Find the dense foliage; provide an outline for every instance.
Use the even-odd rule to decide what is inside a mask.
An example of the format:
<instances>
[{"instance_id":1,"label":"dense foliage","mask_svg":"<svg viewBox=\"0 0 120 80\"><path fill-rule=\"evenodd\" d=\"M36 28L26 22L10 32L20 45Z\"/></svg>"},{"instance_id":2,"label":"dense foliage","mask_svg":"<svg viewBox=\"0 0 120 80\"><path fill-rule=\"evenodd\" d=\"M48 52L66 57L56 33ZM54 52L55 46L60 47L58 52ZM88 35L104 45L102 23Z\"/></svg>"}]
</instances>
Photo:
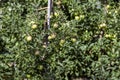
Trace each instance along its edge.
<instances>
[{"instance_id":1,"label":"dense foliage","mask_svg":"<svg viewBox=\"0 0 120 80\"><path fill-rule=\"evenodd\" d=\"M54 4L53 9L51 15L51 27L49 30L45 30L46 18L46 14L47 0L6 0L1 2L1 6L0 11L3 11L0 14L1 23L0 34L0 79L3 80L61 80L70 80L76 78L87 78L93 80L119 80L120 78L120 20L120 4L112 1L112 0L105 2L107 0L54 0ZM45 38L48 34L48 47L45 43L46 39Z\"/></svg>"}]
</instances>

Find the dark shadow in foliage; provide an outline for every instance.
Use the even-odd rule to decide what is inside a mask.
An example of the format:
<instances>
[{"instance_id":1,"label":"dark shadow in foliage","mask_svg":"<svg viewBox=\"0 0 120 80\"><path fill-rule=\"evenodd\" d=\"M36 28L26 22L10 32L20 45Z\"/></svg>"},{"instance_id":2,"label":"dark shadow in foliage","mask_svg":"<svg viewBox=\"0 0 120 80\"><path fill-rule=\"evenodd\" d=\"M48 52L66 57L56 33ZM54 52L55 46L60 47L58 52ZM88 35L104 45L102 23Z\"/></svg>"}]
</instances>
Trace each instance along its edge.
<instances>
[{"instance_id":1,"label":"dark shadow in foliage","mask_svg":"<svg viewBox=\"0 0 120 80\"><path fill-rule=\"evenodd\" d=\"M103 4L107 4L109 0L100 0ZM120 0L110 0L116 3L118 3Z\"/></svg>"},{"instance_id":2,"label":"dark shadow in foliage","mask_svg":"<svg viewBox=\"0 0 120 80\"><path fill-rule=\"evenodd\" d=\"M3 41L0 37L0 54L2 54L9 53L9 52L5 47L6 44L5 41Z\"/></svg>"},{"instance_id":3,"label":"dark shadow in foliage","mask_svg":"<svg viewBox=\"0 0 120 80\"><path fill-rule=\"evenodd\" d=\"M0 0L0 7L4 5L4 3L6 3L10 0Z\"/></svg>"},{"instance_id":4,"label":"dark shadow in foliage","mask_svg":"<svg viewBox=\"0 0 120 80\"><path fill-rule=\"evenodd\" d=\"M60 6L65 15L68 16L67 19L67 20L71 20L71 15L69 11L68 5L65 3L64 4L60 4L62 5Z\"/></svg>"},{"instance_id":5,"label":"dark shadow in foliage","mask_svg":"<svg viewBox=\"0 0 120 80\"><path fill-rule=\"evenodd\" d=\"M21 16L25 19L26 18L27 10L28 9L24 8L22 14L21 12Z\"/></svg>"}]
</instances>

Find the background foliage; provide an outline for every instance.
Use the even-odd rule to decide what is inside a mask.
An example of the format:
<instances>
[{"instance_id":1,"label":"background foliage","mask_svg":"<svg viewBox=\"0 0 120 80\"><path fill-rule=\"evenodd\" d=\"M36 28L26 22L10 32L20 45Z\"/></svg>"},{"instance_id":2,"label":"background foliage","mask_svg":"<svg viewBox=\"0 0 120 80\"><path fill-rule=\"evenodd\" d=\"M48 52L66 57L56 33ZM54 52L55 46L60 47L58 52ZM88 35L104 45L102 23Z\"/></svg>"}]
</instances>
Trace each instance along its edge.
<instances>
[{"instance_id":1,"label":"background foliage","mask_svg":"<svg viewBox=\"0 0 120 80\"><path fill-rule=\"evenodd\" d=\"M54 7L53 11L51 15L51 28L48 30L44 30L44 25L46 21L46 9L44 9L47 5L47 0L6 0L1 2L1 6L0 10L2 10L1 16L0 16L2 28L0 30L0 79L3 80L61 80L71 80L75 78L87 78L93 80L119 80L120 78L120 39L120 4L115 2L111 0L108 1L104 0L65 0L54 0ZM48 34L49 45L47 47L44 43L46 34Z\"/></svg>"}]
</instances>

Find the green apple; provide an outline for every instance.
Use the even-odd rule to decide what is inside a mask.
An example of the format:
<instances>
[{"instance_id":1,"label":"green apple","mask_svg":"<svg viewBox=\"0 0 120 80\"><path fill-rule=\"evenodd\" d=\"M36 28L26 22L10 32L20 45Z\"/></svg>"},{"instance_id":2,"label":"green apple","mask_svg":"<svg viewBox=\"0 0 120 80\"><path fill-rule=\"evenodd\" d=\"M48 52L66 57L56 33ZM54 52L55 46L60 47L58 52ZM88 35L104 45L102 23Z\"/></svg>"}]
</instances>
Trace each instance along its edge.
<instances>
[{"instance_id":1,"label":"green apple","mask_svg":"<svg viewBox=\"0 0 120 80\"><path fill-rule=\"evenodd\" d=\"M35 25L34 23L32 26L32 29L36 29L37 27L36 23Z\"/></svg>"},{"instance_id":2,"label":"green apple","mask_svg":"<svg viewBox=\"0 0 120 80\"><path fill-rule=\"evenodd\" d=\"M72 43L73 42L76 42L76 38L71 38Z\"/></svg>"},{"instance_id":3,"label":"green apple","mask_svg":"<svg viewBox=\"0 0 120 80\"><path fill-rule=\"evenodd\" d=\"M32 36L28 35L30 36L27 36L27 41L31 41L32 40Z\"/></svg>"},{"instance_id":4,"label":"green apple","mask_svg":"<svg viewBox=\"0 0 120 80\"><path fill-rule=\"evenodd\" d=\"M80 17L79 16L75 16L75 20L80 20Z\"/></svg>"}]
</instances>

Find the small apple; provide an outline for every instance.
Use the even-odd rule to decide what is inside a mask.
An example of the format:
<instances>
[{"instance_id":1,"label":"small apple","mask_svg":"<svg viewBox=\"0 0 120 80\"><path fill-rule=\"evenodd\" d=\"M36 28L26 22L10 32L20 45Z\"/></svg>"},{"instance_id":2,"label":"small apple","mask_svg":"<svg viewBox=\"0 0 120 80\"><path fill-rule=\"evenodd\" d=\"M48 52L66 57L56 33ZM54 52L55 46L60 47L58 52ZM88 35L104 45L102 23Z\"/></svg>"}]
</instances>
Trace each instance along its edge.
<instances>
[{"instance_id":1,"label":"small apple","mask_svg":"<svg viewBox=\"0 0 120 80\"><path fill-rule=\"evenodd\" d=\"M64 38L63 40L62 38L59 43L60 47L61 45L62 47L65 42Z\"/></svg>"},{"instance_id":2,"label":"small apple","mask_svg":"<svg viewBox=\"0 0 120 80\"><path fill-rule=\"evenodd\" d=\"M41 65L37 68L40 70L43 70L43 65Z\"/></svg>"},{"instance_id":3,"label":"small apple","mask_svg":"<svg viewBox=\"0 0 120 80\"><path fill-rule=\"evenodd\" d=\"M80 17L79 16L75 16L75 20L80 20Z\"/></svg>"},{"instance_id":4,"label":"small apple","mask_svg":"<svg viewBox=\"0 0 120 80\"><path fill-rule=\"evenodd\" d=\"M33 21L31 21L30 24L35 24L35 22Z\"/></svg>"},{"instance_id":5,"label":"small apple","mask_svg":"<svg viewBox=\"0 0 120 80\"><path fill-rule=\"evenodd\" d=\"M84 19L85 16L84 15L80 15L80 18L83 19Z\"/></svg>"},{"instance_id":6,"label":"small apple","mask_svg":"<svg viewBox=\"0 0 120 80\"><path fill-rule=\"evenodd\" d=\"M61 3L61 1L56 2L57 5L60 5Z\"/></svg>"},{"instance_id":7,"label":"small apple","mask_svg":"<svg viewBox=\"0 0 120 80\"><path fill-rule=\"evenodd\" d=\"M28 74L26 75L28 79L29 78L32 76Z\"/></svg>"},{"instance_id":8,"label":"small apple","mask_svg":"<svg viewBox=\"0 0 120 80\"><path fill-rule=\"evenodd\" d=\"M73 9L71 9L71 11L76 11Z\"/></svg>"},{"instance_id":9,"label":"small apple","mask_svg":"<svg viewBox=\"0 0 120 80\"><path fill-rule=\"evenodd\" d=\"M41 47L46 48L47 48L47 44L46 46L45 44Z\"/></svg>"},{"instance_id":10,"label":"small apple","mask_svg":"<svg viewBox=\"0 0 120 80\"><path fill-rule=\"evenodd\" d=\"M9 65L7 66L11 67L15 64L12 62L7 64Z\"/></svg>"},{"instance_id":11,"label":"small apple","mask_svg":"<svg viewBox=\"0 0 120 80\"><path fill-rule=\"evenodd\" d=\"M30 36L27 36L27 41L31 41L32 40L32 36L28 35Z\"/></svg>"},{"instance_id":12,"label":"small apple","mask_svg":"<svg viewBox=\"0 0 120 80\"><path fill-rule=\"evenodd\" d=\"M59 15L56 11L54 14L57 18Z\"/></svg>"},{"instance_id":13,"label":"small apple","mask_svg":"<svg viewBox=\"0 0 120 80\"><path fill-rule=\"evenodd\" d=\"M110 37L110 34L105 34L105 36L106 38Z\"/></svg>"},{"instance_id":14,"label":"small apple","mask_svg":"<svg viewBox=\"0 0 120 80\"><path fill-rule=\"evenodd\" d=\"M56 23L54 23L53 28L58 28L58 24Z\"/></svg>"},{"instance_id":15,"label":"small apple","mask_svg":"<svg viewBox=\"0 0 120 80\"><path fill-rule=\"evenodd\" d=\"M53 37L49 35L48 38L48 40L51 40L52 38Z\"/></svg>"},{"instance_id":16,"label":"small apple","mask_svg":"<svg viewBox=\"0 0 120 80\"><path fill-rule=\"evenodd\" d=\"M115 11L116 15L118 12L116 9Z\"/></svg>"},{"instance_id":17,"label":"small apple","mask_svg":"<svg viewBox=\"0 0 120 80\"><path fill-rule=\"evenodd\" d=\"M76 42L76 38L71 38L72 43L73 42Z\"/></svg>"},{"instance_id":18,"label":"small apple","mask_svg":"<svg viewBox=\"0 0 120 80\"><path fill-rule=\"evenodd\" d=\"M75 16L79 16L77 15L80 13L76 12L74 14Z\"/></svg>"},{"instance_id":19,"label":"small apple","mask_svg":"<svg viewBox=\"0 0 120 80\"><path fill-rule=\"evenodd\" d=\"M41 53L37 50L35 53L35 55L39 55Z\"/></svg>"},{"instance_id":20,"label":"small apple","mask_svg":"<svg viewBox=\"0 0 120 80\"><path fill-rule=\"evenodd\" d=\"M110 7L110 5L106 5L106 8L109 9Z\"/></svg>"},{"instance_id":21,"label":"small apple","mask_svg":"<svg viewBox=\"0 0 120 80\"><path fill-rule=\"evenodd\" d=\"M114 38L116 38L116 35L113 35Z\"/></svg>"},{"instance_id":22,"label":"small apple","mask_svg":"<svg viewBox=\"0 0 120 80\"><path fill-rule=\"evenodd\" d=\"M66 41L62 39L63 40L60 40L61 45L62 44Z\"/></svg>"},{"instance_id":23,"label":"small apple","mask_svg":"<svg viewBox=\"0 0 120 80\"><path fill-rule=\"evenodd\" d=\"M57 35L53 34L51 35L52 39L56 37L56 36Z\"/></svg>"},{"instance_id":24,"label":"small apple","mask_svg":"<svg viewBox=\"0 0 120 80\"><path fill-rule=\"evenodd\" d=\"M113 13L109 11L108 14L112 14Z\"/></svg>"},{"instance_id":25,"label":"small apple","mask_svg":"<svg viewBox=\"0 0 120 80\"><path fill-rule=\"evenodd\" d=\"M53 18L53 15L51 13L50 18Z\"/></svg>"},{"instance_id":26,"label":"small apple","mask_svg":"<svg viewBox=\"0 0 120 80\"><path fill-rule=\"evenodd\" d=\"M36 23L35 25L34 23L32 26L32 29L36 29L37 27Z\"/></svg>"},{"instance_id":27,"label":"small apple","mask_svg":"<svg viewBox=\"0 0 120 80\"><path fill-rule=\"evenodd\" d=\"M112 35L113 34L105 34L106 39L107 38L111 38L112 39L116 38L116 34Z\"/></svg>"},{"instance_id":28,"label":"small apple","mask_svg":"<svg viewBox=\"0 0 120 80\"><path fill-rule=\"evenodd\" d=\"M105 23L100 24L99 27L98 25L99 29L106 28L107 27Z\"/></svg>"},{"instance_id":29,"label":"small apple","mask_svg":"<svg viewBox=\"0 0 120 80\"><path fill-rule=\"evenodd\" d=\"M103 26L107 26L105 25L107 24L103 23L99 25L102 27Z\"/></svg>"},{"instance_id":30,"label":"small apple","mask_svg":"<svg viewBox=\"0 0 120 80\"><path fill-rule=\"evenodd\" d=\"M55 38L56 36L54 33L48 36L49 41L50 40Z\"/></svg>"}]
</instances>

